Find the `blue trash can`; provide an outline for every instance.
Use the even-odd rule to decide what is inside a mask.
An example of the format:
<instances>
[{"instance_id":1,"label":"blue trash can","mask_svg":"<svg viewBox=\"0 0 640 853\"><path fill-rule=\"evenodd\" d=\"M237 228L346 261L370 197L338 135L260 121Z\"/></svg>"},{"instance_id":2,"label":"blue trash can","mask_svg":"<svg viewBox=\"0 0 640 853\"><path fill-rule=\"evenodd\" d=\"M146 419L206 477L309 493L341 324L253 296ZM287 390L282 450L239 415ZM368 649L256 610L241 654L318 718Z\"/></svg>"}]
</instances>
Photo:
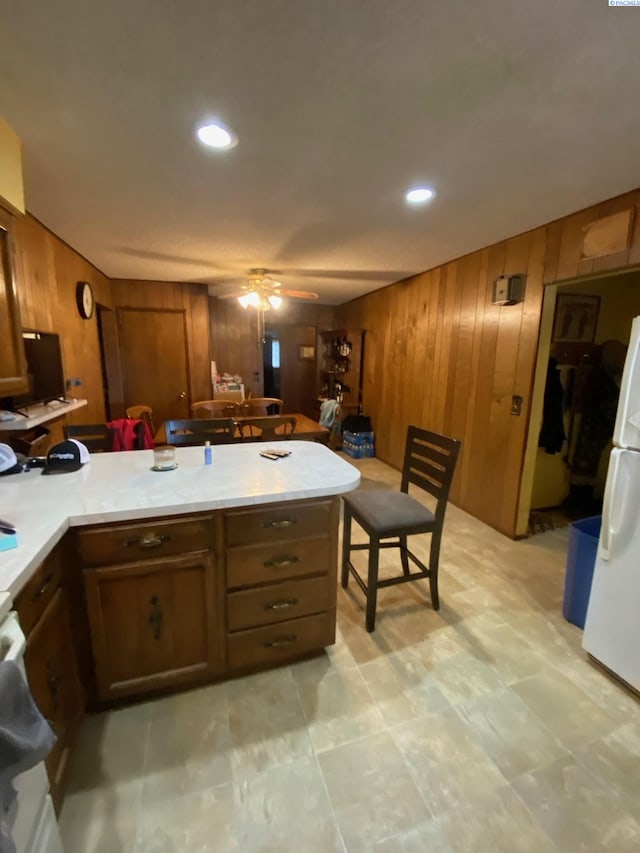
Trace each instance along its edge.
<instances>
[{"instance_id":1,"label":"blue trash can","mask_svg":"<svg viewBox=\"0 0 640 853\"><path fill-rule=\"evenodd\" d=\"M602 516L595 516L577 521L569 525L569 543L567 555L564 596L563 603L563 615L566 620L584 629L602 520Z\"/></svg>"}]
</instances>

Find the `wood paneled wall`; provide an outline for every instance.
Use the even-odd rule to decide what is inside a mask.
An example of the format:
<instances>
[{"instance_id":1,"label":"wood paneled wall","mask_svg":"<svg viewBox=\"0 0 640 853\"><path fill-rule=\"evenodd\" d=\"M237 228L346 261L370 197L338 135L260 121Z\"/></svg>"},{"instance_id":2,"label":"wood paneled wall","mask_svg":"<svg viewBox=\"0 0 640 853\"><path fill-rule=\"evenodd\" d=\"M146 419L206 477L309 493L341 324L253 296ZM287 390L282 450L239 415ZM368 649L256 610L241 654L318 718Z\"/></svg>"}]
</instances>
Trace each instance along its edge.
<instances>
[{"instance_id":1,"label":"wood paneled wall","mask_svg":"<svg viewBox=\"0 0 640 853\"><path fill-rule=\"evenodd\" d=\"M338 324L366 329L363 399L365 412L371 416L376 435L377 456L397 468L401 467L406 427L411 423L457 437L464 442L451 496L453 502L507 535L514 535L530 406L544 284L640 264L640 215L637 219L629 250L591 260L581 260L583 227L594 220L640 203L640 191L634 191L466 256L353 301L337 309ZM518 305L499 307L491 304L492 282L499 274L526 273L526 299ZM512 395L524 397L521 416L511 415Z\"/></svg>"},{"instance_id":2,"label":"wood paneled wall","mask_svg":"<svg viewBox=\"0 0 640 853\"><path fill-rule=\"evenodd\" d=\"M257 314L253 308L243 309L235 299L220 299L210 296L211 340L211 357L215 362L219 373L227 372L242 375L245 386L245 393L251 391L254 396L263 396L263 373L262 348L258 341ZM279 325L293 325L316 326L318 330L333 328L335 308L328 306L303 303L288 299L281 309L267 313L267 322ZM317 351L321 355L321 347L317 345Z\"/></svg>"},{"instance_id":3,"label":"wood paneled wall","mask_svg":"<svg viewBox=\"0 0 640 853\"><path fill-rule=\"evenodd\" d=\"M67 395L87 399L88 406L68 416L70 421L92 423L105 421L103 387L96 313L90 320L82 319L77 309L75 293L77 281L89 281L93 286L96 302L112 307L110 280L29 214L16 217L17 273L18 294L22 326L60 334L65 379L78 378L82 380L82 385L68 390ZM61 437L61 423L55 422L52 437L56 439Z\"/></svg>"},{"instance_id":4,"label":"wood paneled wall","mask_svg":"<svg viewBox=\"0 0 640 853\"><path fill-rule=\"evenodd\" d=\"M198 284L114 279L111 283L112 287L112 303L114 307L170 309L184 310L186 319L189 378L189 393L191 401L209 399L211 394L209 340L209 311L207 286Z\"/></svg>"}]
</instances>

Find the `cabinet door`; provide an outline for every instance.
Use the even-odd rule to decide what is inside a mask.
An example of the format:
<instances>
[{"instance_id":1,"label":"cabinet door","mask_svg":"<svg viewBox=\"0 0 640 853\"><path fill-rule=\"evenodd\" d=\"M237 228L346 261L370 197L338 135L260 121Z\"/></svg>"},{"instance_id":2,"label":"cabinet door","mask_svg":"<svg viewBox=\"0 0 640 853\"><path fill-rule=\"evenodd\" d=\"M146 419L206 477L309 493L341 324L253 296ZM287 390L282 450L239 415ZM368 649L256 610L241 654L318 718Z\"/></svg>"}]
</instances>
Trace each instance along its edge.
<instances>
[{"instance_id":1,"label":"cabinet door","mask_svg":"<svg viewBox=\"0 0 640 853\"><path fill-rule=\"evenodd\" d=\"M164 687L202 680L221 669L221 652L223 636L222 604L214 589L214 564L211 552L200 552L186 557L169 558L84 570L84 577L98 688L98 698L104 700L143 693Z\"/></svg>"},{"instance_id":2,"label":"cabinet door","mask_svg":"<svg viewBox=\"0 0 640 853\"><path fill-rule=\"evenodd\" d=\"M28 388L26 369L17 298L15 276L15 258L12 237L12 216L0 208L0 397L25 392Z\"/></svg>"},{"instance_id":3,"label":"cabinet door","mask_svg":"<svg viewBox=\"0 0 640 853\"><path fill-rule=\"evenodd\" d=\"M77 674L69 625L62 589L58 588L28 637L25 655L25 666L30 687L37 705L54 730L57 740L46 762L53 800L57 807L61 801L62 781L69 751L75 732L83 714L84 699Z\"/></svg>"}]
</instances>

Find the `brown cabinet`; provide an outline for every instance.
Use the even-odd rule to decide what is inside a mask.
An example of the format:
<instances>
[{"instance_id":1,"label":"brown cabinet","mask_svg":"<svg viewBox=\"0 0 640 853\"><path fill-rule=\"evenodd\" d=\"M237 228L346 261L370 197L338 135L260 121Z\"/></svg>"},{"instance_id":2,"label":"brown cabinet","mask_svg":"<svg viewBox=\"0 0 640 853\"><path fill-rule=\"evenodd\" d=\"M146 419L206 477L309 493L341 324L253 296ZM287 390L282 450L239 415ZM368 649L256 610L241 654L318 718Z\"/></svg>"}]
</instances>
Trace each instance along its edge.
<instances>
[{"instance_id":1,"label":"brown cabinet","mask_svg":"<svg viewBox=\"0 0 640 853\"><path fill-rule=\"evenodd\" d=\"M46 761L52 796L57 810L61 802L64 775L70 750L84 710L84 696L77 673L73 642L70 628L65 591L62 585L64 549L61 544L40 566L14 602L26 637L25 666L31 691L41 712L53 728L57 740Z\"/></svg>"},{"instance_id":2,"label":"brown cabinet","mask_svg":"<svg viewBox=\"0 0 640 853\"><path fill-rule=\"evenodd\" d=\"M28 384L16 289L15 252L13 241L13 217L6 211L0 208L0 397L23 393L28 390Z\"/></svg>"},{"instance_id":3,"label":"brown cabinet","mask_svg":"<svg viewBox=\"0 0 640 853\"><path fill-rule=\"evenodd\" d=\"M338 498L328 498L319 500L299 501L225 513L224 526L226 570L227 659L229 671L245 671L252 668L279 664L332 644L335 640L337 528Z\"/></svg>"},{"instance_id":4,"label":"brown cabinet","mask_svg":"<svg viewBox=\"0 0 640 853\"><path fill-rule=\"evenodd\" d=\"M212 515L106 526L79 531L79 551L85 567L83 572L96 673L98 700L104 701L136 695L168 687L210 680L223 669L222 645L223 631L223 593L219 589L214 554L212 550L214 523Z\"/></svg>"}]
</instances>

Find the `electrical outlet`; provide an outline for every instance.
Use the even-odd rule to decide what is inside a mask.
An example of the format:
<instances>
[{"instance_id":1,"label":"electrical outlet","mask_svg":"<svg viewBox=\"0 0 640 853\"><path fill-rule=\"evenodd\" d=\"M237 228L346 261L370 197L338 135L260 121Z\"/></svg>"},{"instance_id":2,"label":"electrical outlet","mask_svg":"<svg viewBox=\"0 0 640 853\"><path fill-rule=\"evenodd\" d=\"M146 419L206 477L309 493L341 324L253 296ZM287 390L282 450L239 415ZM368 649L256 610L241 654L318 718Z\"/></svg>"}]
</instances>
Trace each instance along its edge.
<instances>
[{"instance_id":1,"label":"electrical outlet","mask_svg":"<svg viewBox=\"0 0 640 853\"><path fill-rule=\"evenodd\" d=\"M522 413L523 397L518 395L513 395L512 398L511 414L519 417Z\"/></svg>"}]
</instances>

